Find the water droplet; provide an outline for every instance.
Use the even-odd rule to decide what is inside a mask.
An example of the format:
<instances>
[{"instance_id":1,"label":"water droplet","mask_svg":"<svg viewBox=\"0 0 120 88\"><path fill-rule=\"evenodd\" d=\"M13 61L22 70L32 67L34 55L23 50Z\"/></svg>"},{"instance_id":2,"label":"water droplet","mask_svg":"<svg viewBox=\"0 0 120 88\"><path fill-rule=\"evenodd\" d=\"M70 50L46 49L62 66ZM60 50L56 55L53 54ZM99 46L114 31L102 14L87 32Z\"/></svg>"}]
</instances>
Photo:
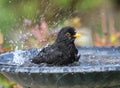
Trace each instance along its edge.
<instances>
[{"instance_id":1,"label":"water droplet","mask_svg":"<svg viewBox=\"0 0 120 88\"><path fill-rule=\"evenodd\" d=\"M9 4L10 3L13 1L9 0Z\"/></svg>"},{"instance_id":2,"label":"water droplet","mask_svg":"<svg viewBox=\"0 0 120 88\"><path fill-rule=\"evenodd\" d=\"M94 58L95 58L95 56L91 56Z\"/></svg>"}]
</instances>

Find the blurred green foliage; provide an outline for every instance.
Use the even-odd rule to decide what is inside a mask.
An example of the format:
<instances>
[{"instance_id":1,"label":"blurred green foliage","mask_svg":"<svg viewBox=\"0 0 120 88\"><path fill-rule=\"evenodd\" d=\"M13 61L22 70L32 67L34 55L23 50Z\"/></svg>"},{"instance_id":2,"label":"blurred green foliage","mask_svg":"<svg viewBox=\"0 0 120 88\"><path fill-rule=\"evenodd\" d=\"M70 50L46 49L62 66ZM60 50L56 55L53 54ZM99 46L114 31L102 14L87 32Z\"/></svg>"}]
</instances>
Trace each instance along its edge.
<instances>
[{"instance_id":1,"label":"blurred green foliage","mask_svg":"<svg viewBox=\"0 0 120 88\"><path fill-rule=\"evenodd\" d=\"M0 86L3 86L5 88L11 88L14 83L14 82L11 81L6 78L1 74L0 75Z\"/></svg>"},{"instance_id":2,"label":"blurred green foliage","mask_svg":"<svg viewBox=\"0 0 120 88\"><path fill-rule=\"evenodd\" d=\"M33 0L32 1L30 0L27 2L22 2L19 7L21 8L19 9L21 12L21 17L23 14L23 17L30 19L35 19L35 16L37 12L38 7L37 9L38 5L38 2L36 1L33 2Z\"/></svg>"},{"instance_id":3,"label":"blurred green foliage","mask_svg":"<svg viewBox=\"0 0 120 88\"><path fill-rule=\"evenodd\" d=\"M82 2L78 2L77 6L76 4L77 9L81 9L82 11L87 10L93 9L99 6L103 1L104 0L83 0Z\"/></svg>"},{"instance_id":4,"label":"blurred green foliage","mask_svg":"<svg viewBox=\"0 0 120 88\"><path fill-rule=\"evenodd\" d=\"M5 0L0 0L0 30L4 33L8 32L8 29L9 31L11 27L15 22L15 18L14 20L15 16L14 13L12 12L13 11L8 8L9 7L5 7L6 5L4 7L5 1Z\"/></svg>"},{"instance_id":5,"label":"blurred green foliage","mask_svg":"<svg viewBox=\"0 0 120 88\"><path fill-rule=\"evenodd\" d=\"M4 43L4 46L8 46L9 45L8 40L9 40L9 36L7 36L10 31L11 33L11 28L13 32L13 30L15 30L19 29L23 24L24 19L28 19L33 21L34 23L35 24L41 20L43 19L47 21L48 25L56 25L52 23L58 22L61 23L60 21L63 21L64 18L68 18L72 16L72 15L76 10L81 11L81 10L84 11L95 8L101 4L103 0L0 0L0 31L3 33L6 40Z\"/></svg>"},{"instance_id":6,"label":"blurred green foliage","mask_svg":"<svg viewBox=\"0 0 120 88\"><path fill-rule=\"evenodd\" d=\"M56 19L59 20L59 16L60 18L62 14L63 18L65 15L65 17L70 15L71 13L72 15L71 10L75 11L76 9L79 10L86 10L94 8L100 5L103 0L0 0L0 30L4 33L11 30L10 29L14 26L16 26L16 23L20 24L23 20L24 19L38 20L39 19L40 21L40 17L44 17L47 20L52 22L53 21ZM55 15L56 15L58 14L58 15L56 18ZM66 12L67 10L67 14Z\"/></svg>"},{"instance_id":7,"label":"blurred green foliage","mask_svg":"<svg viewBox=\"0 0 120 88\"><path fill-rule=\"evenodd\" d=\"M54 3L60 7L68 7L70 3L71 0L53 0Z\"/></svg>"}]
</instances>

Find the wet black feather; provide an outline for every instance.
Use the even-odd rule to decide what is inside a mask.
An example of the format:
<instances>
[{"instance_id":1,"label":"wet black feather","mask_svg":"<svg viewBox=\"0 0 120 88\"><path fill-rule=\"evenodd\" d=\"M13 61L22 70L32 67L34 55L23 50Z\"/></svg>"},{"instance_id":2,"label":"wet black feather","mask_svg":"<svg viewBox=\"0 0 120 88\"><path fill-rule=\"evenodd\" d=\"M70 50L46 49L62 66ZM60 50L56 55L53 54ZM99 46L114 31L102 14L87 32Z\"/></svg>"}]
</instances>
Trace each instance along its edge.
<instances>
[{"instance_id":1,"label":"wet black feather","mask_svg":"<svg viewBox=\"0 0 120 88\"><path fill-rule=\"evenodd\" d=\"M65 27L63 28L62 28L58 34L57 38L54 44L53 45L49 45L49 46L44 48L39 52L37 56L36 56L30 61L33 63L37 64L46 63L52 65L59 65L57 66L63 65L67 65L76 61L78 61L80 56L76 54L78 54L78 52L77 48L76 48L74 43L75 37L72 36L75 34L75 29L71 27ZM65 35L69 32L70 34L70 36Z\"/></svg>"}]
</instances>

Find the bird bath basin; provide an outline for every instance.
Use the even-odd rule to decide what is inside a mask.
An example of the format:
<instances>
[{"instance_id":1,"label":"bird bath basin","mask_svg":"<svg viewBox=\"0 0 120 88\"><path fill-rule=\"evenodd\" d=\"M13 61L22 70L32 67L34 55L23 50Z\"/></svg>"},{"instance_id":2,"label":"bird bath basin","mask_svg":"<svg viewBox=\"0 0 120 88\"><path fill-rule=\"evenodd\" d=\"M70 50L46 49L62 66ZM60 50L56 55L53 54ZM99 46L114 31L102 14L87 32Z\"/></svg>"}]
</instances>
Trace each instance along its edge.
<instances>
[{"instance_id":1,"label":"bird bath basin","mask_svg":"<svg viewBox=\"0 0 120 88\"><path fill-rule=\"evenodd\" d=\"M69 66L50 66L30 65L26 65L29 64L23 65L23 64L38 53L40 49L19 50L0 54L0 72L7 77L12 80L22 85L27 88L114 88L119 87L120 83L120 47L78 47L79 53L80 55L81 53L81 57L79 61Z\"/></svg>"}]
</instances>

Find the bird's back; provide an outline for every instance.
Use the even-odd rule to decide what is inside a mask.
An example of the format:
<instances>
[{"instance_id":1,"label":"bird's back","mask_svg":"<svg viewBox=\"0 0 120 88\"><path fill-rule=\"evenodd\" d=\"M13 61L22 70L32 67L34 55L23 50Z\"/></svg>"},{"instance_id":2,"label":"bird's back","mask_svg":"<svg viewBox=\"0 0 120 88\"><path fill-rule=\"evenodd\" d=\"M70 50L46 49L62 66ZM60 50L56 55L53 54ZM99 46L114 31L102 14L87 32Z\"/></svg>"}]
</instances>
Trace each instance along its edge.
<instances>
[{"instance_id":1,"label":"bird's back","mask_svg":"<svg viewBox=\"0 0 120 88\"><path fill-rule=\"evenodd\" d=\"M54 64L58 63L58 59L61 58L62 58L62 52L58 49L59 48L53 45L49 45L49 46L44 48L39 52L37 56L35 56L32 60L32 62L37 64L44 63L50 64Z\"/></svg>"}]
</instances>

